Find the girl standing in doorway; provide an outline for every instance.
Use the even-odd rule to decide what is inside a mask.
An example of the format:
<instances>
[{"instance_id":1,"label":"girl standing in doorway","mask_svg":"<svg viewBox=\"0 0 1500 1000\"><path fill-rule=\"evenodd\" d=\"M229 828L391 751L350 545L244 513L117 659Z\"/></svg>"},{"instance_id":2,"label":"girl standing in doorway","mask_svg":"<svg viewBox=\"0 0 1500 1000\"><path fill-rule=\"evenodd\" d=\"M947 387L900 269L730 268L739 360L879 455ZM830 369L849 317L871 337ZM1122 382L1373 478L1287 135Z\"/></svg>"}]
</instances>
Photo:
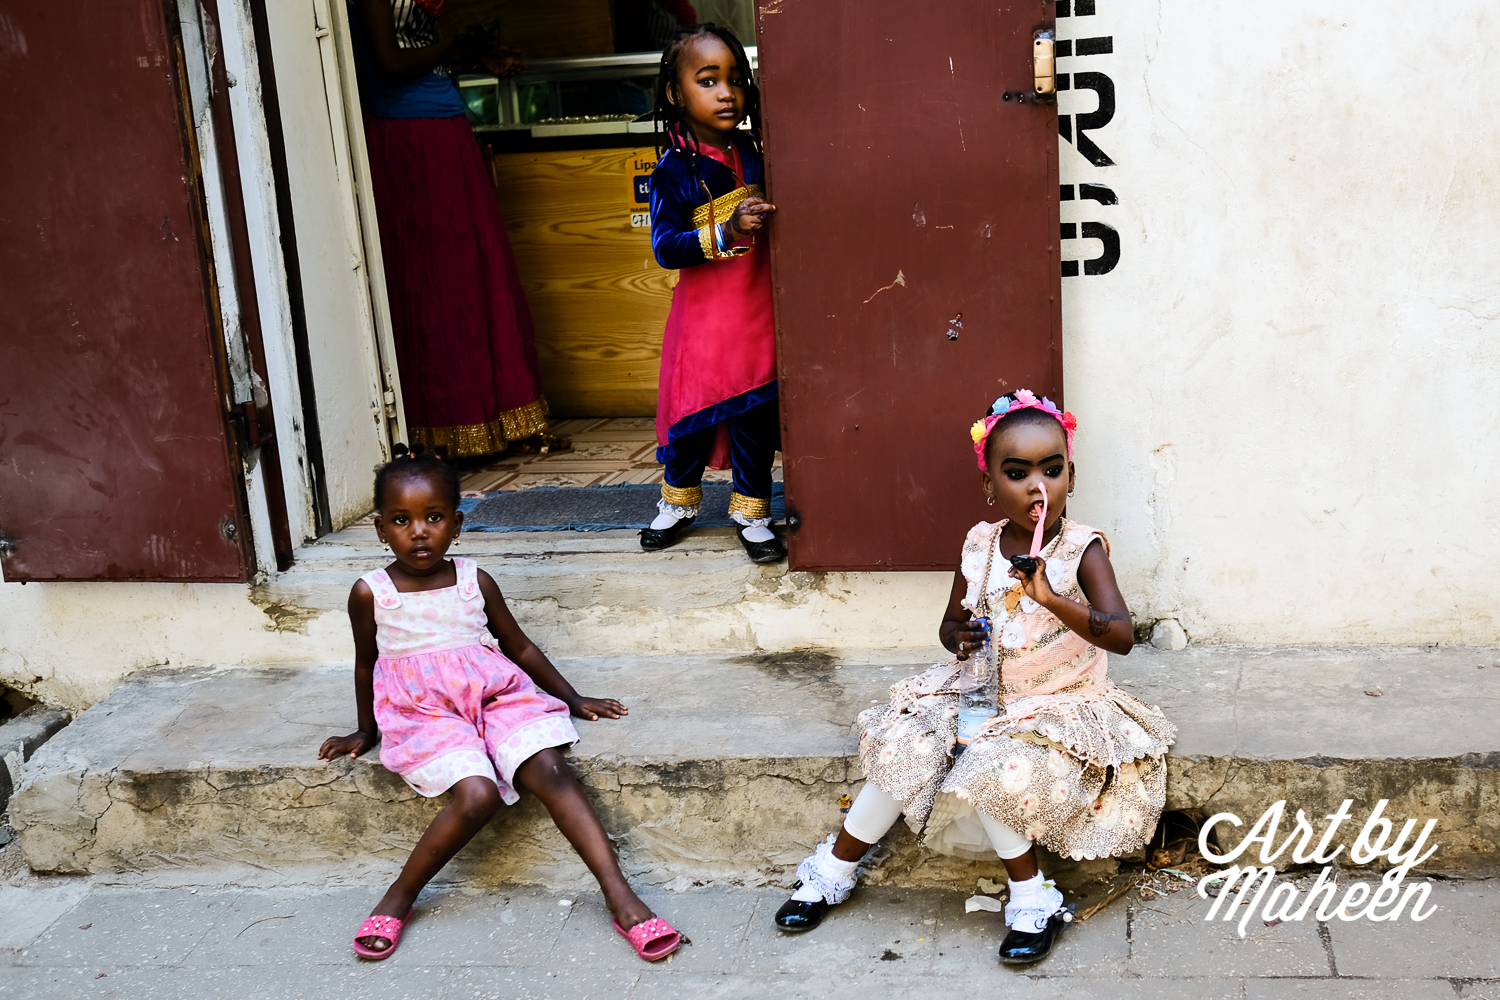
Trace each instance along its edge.
<instances>
[{"instance_id":1,"label":"girl standing in doorway","mask_svg":"<svg viewBox=\"0 0 1500 1000\"><path fill-rule=\"evenodd\" d=\"M658 460L666 467L658 516L641 534L642 548L653 551L672 545L700 512L704 468L733 468L733 486L729 509L747 553L754 562L774 562L785 556L785 546L770 528L772 468L780 437L769 257L762 230L775 207L764 200L758 93L744 48L729 30L709 23L682 30L663 53L656 91L656 118L664 123L669 146L652 175L651 225L654 254L663 268L680 270L663 339L657 418ZM747 135L738 128L748 115L752 129Z\"/></svg>"},{"instance_id":2,"label":"girl standing in doorway","mask_svg":"<svg viewBox=\"0 0 1500 1000\"><path fill-rule=\"evenodd\" d=\"M1157 709L1143 704L1107 680L1107 653L1126 655L1134 644L1131 616L1115 581L1104 534L1061 515L1074 483L1074 417L1025 389L999 399L971 429L985 496L1001 519L980 523L968 531L939 638L955 659L892 685L890 703L865 710L858 718L860 766L867 778L841 829L799 866L800 886L774 918L779 928L789 932L809 931L853 890L861 857L903 816L927 847L973 860L999 855L1010 877L1001 962L1021 965L1045 958L1069 914L1061 894L1039 869L1035 843L1076 859L1118 856L1148 843L1165 800L1165 752L1176 731Z\"/></svg>"},{"instance_id":3,"label":"girl standing in doorway","mask_svg":"<svg viewBox=\"0 0 1500 1000\"><path fill-rule=\"evenodd\" d=\"M531 317L498 204L457 88L444 73L446 63L472 61L483 43L479 35L466 33L439 40L435 21L444 0L349 0L350 23L391 317L409 438L431 449L442 445L452 458L502 453L510 442L547 432L548 412L542 393Z\"/></svg>"}]
</instances>

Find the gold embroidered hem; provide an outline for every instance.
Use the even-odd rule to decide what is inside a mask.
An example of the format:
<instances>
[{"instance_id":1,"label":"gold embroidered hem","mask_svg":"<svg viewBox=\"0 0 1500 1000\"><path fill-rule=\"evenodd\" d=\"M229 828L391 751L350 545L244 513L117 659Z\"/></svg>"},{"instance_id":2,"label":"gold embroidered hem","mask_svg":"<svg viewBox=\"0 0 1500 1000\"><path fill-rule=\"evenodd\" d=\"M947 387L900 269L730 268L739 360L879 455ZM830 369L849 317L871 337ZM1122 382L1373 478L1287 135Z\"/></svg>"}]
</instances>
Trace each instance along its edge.
<instances>
[{"instance_id":1,"label":"gold embroidered hem","mask_svg":"<svg viewBox=\"0 0 1500 1000\"><path fill-rule=\"evenodd\" d=\"M762 519L770 516L770 499L753 498L732 491L728 510L729 515L738 513L748 519Z\"/></svg>"},{"instance_id":2,"label":"gold embroidered hem","mask_svg":"<svg viewBox=\"0 0 1500 1000\"><path fill-rule=\"evenodd\" d=\"M441 427L422 427L408 424L408 434L412 444L422 443L430 453L440 446L446 447L448 459L496 454L504 451L510 442L523 439L548 430L549 408L544 398L540 397L535 401L519 408L503 412L495 419L478 424Z\"/></svg>"},{"instance_id":3,"label":"gold embroidered hem","mask_svg":"<svg viewBox=\"0 0 1500 1000\"><path fill-rule=\"evenodd\" d=\"M713 232L714 226L705 225L698 228L697 233L700 247L706 259L710 260L714 259L716 247Z\"/></svg>"},{"instance_id":4,"label":"gold embroidered hem","mask_svg":"<svg viewBox=\"0 0 1500 1000\"><path fill-rule=\"evenodd\" d=\"M702 485L684 488L675 487L663 482L661 489L662 498L667 503L674 506L687 507L702 504Z\"/></svg>"}]
</instances>

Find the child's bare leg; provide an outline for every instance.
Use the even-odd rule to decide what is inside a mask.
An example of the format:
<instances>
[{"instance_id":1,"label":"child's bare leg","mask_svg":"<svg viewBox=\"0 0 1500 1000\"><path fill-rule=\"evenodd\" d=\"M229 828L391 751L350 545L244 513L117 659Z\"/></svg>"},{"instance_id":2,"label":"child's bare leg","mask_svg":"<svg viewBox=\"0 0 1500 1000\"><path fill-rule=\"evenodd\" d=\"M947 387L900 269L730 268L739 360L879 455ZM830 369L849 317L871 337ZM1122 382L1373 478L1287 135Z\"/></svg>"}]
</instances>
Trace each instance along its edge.
<instances>
[{"instance_id":1,"label":"child's bare leg","mask_svg":"<svg viewBox=\"0 0 1500 1000\"><path fill-rule=\"evenodd\" d=\"M841 861L850 862L859 861L869 849L871 845L854 837L845 828L841 827L832 849L833 856Z\"/></svg>"},{"instance_id":2,"label":"child's bare leg","mask_svg":"<svg viewBox=\"0 0 1500 1000\"><path fill-rule=\"evenodd\" d=\"M386 915L404 919L420 892L445 864L493 817L501 802L495 782L483 777L471 776L462 779L453 786L451 800L434 819L413 850L400 875L373 910L371 915ZM375 950L384 950L390 945L386 938L366 937L360 943Z\"/></svg>"},{"instance_id":3,"label":"child's bare leg","mask_svg":"<svg viewBox=\"0 0 1500 1000\"><path fill-rule=\"evenodd\" d=\"M1039 869L1035 847L1016 858L1002 860L1010 879L1014 881L1025 881L1037 876Z\"/></svg>"},{"instance_id":4,"label":"child's bare leg","mask_svg":"<svg viewBox=\"0 0 1500 1000\"><path fill-rule=\"evenodd\" d=\"M555 747L538 752L522 763L515 773L517 781L543 802L557 826L574 848L599 883L608 907L622 928L628 929L655 915L632 890L619 867L612 845L599 819L583 793L565 758Z\"/></svg>"}]
</instances>

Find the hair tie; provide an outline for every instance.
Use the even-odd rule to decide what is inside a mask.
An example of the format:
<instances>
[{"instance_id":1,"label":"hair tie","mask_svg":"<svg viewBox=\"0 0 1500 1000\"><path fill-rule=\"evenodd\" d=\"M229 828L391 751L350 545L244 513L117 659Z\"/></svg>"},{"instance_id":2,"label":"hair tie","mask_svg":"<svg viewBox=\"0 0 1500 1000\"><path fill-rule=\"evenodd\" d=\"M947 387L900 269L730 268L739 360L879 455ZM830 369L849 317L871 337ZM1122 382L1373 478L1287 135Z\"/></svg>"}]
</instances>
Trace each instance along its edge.
<instances>
[{"instance_id":1,"label":"hair tie","mask_svg":"<svg viewBox=\"0 0 1500 1000\"><path fill-rule=\"evenodd\" d=\"M1068 457L1072 459L1074 452L1074 435L1077 424L1076 419L1071 412L1062 411L1046 396L1038 398L1031 390L1018 389L1012 396L1002 396L996 399L986 416L971 426L970 433L981 471L988 471L985 454L988 437L998 422L1011 413L1024 409L1038 409L1056 418L1064 428Z\"/></svg>"}]
</instances>

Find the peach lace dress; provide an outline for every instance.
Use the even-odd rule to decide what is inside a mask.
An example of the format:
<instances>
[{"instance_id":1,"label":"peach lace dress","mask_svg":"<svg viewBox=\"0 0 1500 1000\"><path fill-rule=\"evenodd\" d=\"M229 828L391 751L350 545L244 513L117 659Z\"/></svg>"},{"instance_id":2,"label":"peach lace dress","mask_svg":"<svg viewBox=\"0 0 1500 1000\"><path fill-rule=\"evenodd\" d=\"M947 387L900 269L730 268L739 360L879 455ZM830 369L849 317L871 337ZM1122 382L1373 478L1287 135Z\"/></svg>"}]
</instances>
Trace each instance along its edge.
<instances>
[{"instance_id":1,"label":"peach lace dress","mask_svg":"<svg viewBox=\"0 0 1500 1000\"><path fill-rule=\"evenodd\" d=\"M969 858L993 858L993 850L974 810L980 810L1056 853L1079 859L1113 856L1137 850L1149 840L1165 800L1165 755L1176 731L1157 708L1146 706L1107 680L1107 654L1064 626L1054 615L1024 596L1005 594L1019 583L1008 576L1009 563L997 550L1003 522L977 524L966 537L960 566L969 585L963 605L977 616L988 611L1000 677L1001 709L956 762L949 753L956 737L957 683L964 672L981 674L996 669L979 657L937 665L892 686L890 703L865 710L859 717L860 762L867 778L902 802L908 825L934 850ZM1108 544L1102 533L1066 519L1044 552L1049 582L1057 595L1087 603L1077 579L1077 567L1090 543Z\"/></svg>"}]
</instances>

